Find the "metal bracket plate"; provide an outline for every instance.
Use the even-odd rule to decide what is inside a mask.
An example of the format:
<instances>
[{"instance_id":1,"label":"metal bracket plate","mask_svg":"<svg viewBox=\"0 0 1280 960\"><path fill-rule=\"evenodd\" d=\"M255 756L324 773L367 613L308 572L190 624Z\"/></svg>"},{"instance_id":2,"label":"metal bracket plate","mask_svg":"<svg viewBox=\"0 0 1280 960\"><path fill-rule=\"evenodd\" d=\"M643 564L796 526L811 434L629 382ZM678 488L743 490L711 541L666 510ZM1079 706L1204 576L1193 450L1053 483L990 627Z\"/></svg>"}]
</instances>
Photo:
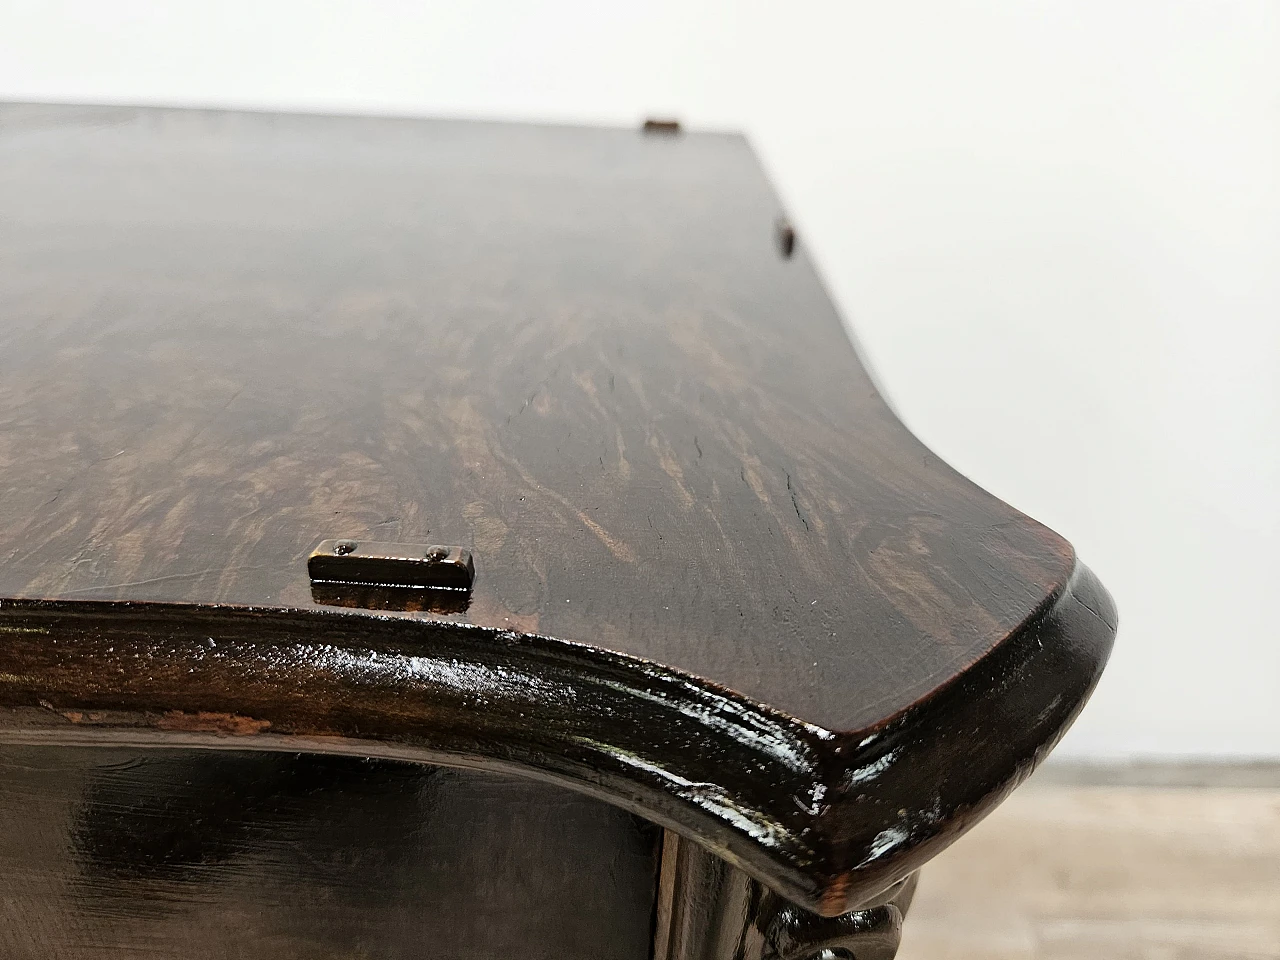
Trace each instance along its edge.
<instances>
[{"instance_id":1,"label":"metal bracket plate","mask_svg":"<svg viewBox=\"0 0 1280 960\"><path fill-rule=\"evenodd\" d=\"M454 546L327 539L318 545L308 559L308 571L312 582L352 584L371 586L470 591L474 577L474 565L470 551Z\"/></svg>"}]
</instances>

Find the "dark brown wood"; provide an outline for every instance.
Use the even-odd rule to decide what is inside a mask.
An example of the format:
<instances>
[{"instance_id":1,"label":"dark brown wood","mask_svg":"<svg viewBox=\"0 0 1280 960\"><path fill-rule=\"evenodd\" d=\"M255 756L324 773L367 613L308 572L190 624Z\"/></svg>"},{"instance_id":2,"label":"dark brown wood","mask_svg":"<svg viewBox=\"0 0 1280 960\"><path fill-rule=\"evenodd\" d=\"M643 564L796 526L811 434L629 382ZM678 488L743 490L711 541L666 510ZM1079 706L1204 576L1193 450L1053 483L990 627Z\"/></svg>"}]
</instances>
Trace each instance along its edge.
<instances>
[{"instance_id":1,"label":"dark brown wood","mask_svg":"<svg viewBox=\"0 0 1280 960\"><path fill-rule=\"evenodd\" d=\"M653 960L889 960L895 956L901 938L902 924L915 890L918 875L913 874L858 909L829 919L797 907L708 851L669 832L665 835L657 906Z\"/></svg>"},{"instance_id":2,"label":"dark brown wood","mask_svg":"<svg viewBox=\"0 0 1280 960\"><path fill-rule=\"evenodd\" d=\"M350 758L261 752L6 747L0 749L0 951L5 960L160 957L175 960L316 960L320 958L483 960L591 958L649 960L659 831L612 806L549 785L477 772Z\"/></svg>"},{"instance_id":3,"label":"dark brown wood","mask_svg":"<svg viewBox=\"0 0 1280 960\"><path fill-rule=\"evenodd\" d=\"M780 210L744 140L730 135L649 138L625 131L146 110L9 107L1 113L0 406L4 495L0 502L0 595L310 606L306 556L325 537L454 543L471 549L480 571L468 621L587 642L703 676L829 730L857 730L905 708L987 653L1065 586L1074 562L1068 544L955 474L909 435L877 396L803 253L782 260L771 235Z\"/></svg>"},{"instance_id":4,"label":"dark brown wood","mask_svg":"<svg viewBox=\"0 0 1280 960\"><path fill-rule=\"evenodd\" d=\"M858 906L904 876L987 812L1060 736L1094 685L1115 631L1114 607L1063 539L958 476L910 435L876 393L800 245L779 249L780 207L741 137L443 122L9 105L0 116L0 598L0 736L10 741L215 744L233 735L259 749L314 750L487 766L566 782L684 833L795 902L830 916ZM358 590L313 594L306 559L325 538L457 544L475 556L470 604L440 607ZM1053 456L1043 438L1025 437L1028 456ZM1063 402L1060 387L1033 402Z\"/></svg>"},{"instance_id":5,"label":"dark brown wood","mask_svg":"<svg viewBox=\"0 0 1280 960\"><path fill-rule=\"evenodd\" d=\"M1113 631L1107 597L1083 567L1067 592L1040 617L947 688L856 740L807 725L714 685L648 662L565 641L445 622L326 611L289 611L149 603L11 600L0 602L0 672L7 709L0 717L0 739L21 743L219 746L231 739L242 749L304 750L466 765L548 778L614 802L703 842L796 902L830 916L852 909L916 868L976 822L1029 772L1075 716L1096 679Z\"/></svg>"}]
</instances>

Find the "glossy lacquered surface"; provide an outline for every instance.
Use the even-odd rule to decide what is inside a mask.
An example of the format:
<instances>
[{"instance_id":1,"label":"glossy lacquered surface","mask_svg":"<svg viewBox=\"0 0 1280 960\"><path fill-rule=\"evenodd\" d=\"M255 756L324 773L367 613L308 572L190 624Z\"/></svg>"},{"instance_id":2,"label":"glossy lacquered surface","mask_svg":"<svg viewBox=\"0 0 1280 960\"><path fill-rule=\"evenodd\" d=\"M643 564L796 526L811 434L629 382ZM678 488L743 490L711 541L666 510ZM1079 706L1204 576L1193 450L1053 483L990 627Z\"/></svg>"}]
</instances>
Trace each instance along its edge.
<instances>
[{"instance_id":1,"label":"glossy lacquered surface","mask_svg":"<svg viewBox=\"0 0 1280 960\"><path fill-rule=\"evenodd\" d=\"M46 744L107 743L318 751L483 766L569 785L680 831L804 908L835 915L872 900L984 815L1057 740L1095 684L1115 632L1115 608L1063 539L958 476L910 435L875 392L796 237L779 244L780 209L745 141L733 136L120 108L0 107L0 704L0 740ZM319 542L336 539L454 545L474 557L475 580L465 601L442 604L362 585L315 588L306 561ZM1026 437L1028 456L1052 456L1042 438Z\"/></svg>"},{"instance_id":2,"label":"glossy lacquered surface","mask_svg":"<svg viewBox=\"0 0 1280 960\"><path fill-rule=\"evenodd\" d=\"M150 956L182 960L416 960L427 957L443 960L648 960L660 832L613 807L552 786L480 773L351 758L239 752L7 747L0 750L0 954L8 960L129 960Z\"/></svg>"},{"instance_id":3,"label":"glossy lacquered surface","mask_svg":"<svg viewBox=\"0 0 1280 960\"><path fill-rule=\"evenodd\" d=\"M1097 679L1114 631L1114 609L1091 575L1081 567L1068 590L1037 619L954 684L857 741L808 725L661 666L557 640L371 614L66 601L0 601L0 677L5 682L0 740L30 743L165 744L210 747L236 737L245 748L316 751L485 766L558 780L685 832L797 902L826 915L850 910L915 868L973 824L1027 774L1072 720Z\"/></svg>"},{"instance_id":4,"label":"glossy lacquered surface","mask_svg":"<svg viewBox=\"0 0 1280 960\"><path fill-rule=\"evenodd\" d=\"M917 875L906 878L860 909L829 919L799 908L701 847L668 832L664 839L656 916L653 960L888 960L892 960L900 942L902 926L916 887Z\"/></svg>"}]
</instances>

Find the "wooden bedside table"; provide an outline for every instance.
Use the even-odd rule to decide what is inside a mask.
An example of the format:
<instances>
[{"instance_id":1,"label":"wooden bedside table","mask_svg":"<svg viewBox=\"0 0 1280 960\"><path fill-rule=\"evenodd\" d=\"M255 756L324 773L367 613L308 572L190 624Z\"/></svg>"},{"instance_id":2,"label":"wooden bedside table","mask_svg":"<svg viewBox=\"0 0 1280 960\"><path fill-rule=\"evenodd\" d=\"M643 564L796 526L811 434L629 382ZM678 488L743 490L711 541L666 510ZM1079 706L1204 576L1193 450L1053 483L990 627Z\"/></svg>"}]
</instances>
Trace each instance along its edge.
<instances>
[{"instance_id":1,"label":"wooden bedside table","mask_svg":"<svg viewBox=\"0 0 1280 960\"><path fill-rule=\"evenodd\" d=\"M0 726L0 950L7 958L636 958L890 958L918 868L1001 801L1063 734L1096 683L1116 631L1112 601L1063 539L961 478L907 432L877 393L744 139L733 135L127 108L7 105L0 114Z\"/></svg>"}]
</instances>

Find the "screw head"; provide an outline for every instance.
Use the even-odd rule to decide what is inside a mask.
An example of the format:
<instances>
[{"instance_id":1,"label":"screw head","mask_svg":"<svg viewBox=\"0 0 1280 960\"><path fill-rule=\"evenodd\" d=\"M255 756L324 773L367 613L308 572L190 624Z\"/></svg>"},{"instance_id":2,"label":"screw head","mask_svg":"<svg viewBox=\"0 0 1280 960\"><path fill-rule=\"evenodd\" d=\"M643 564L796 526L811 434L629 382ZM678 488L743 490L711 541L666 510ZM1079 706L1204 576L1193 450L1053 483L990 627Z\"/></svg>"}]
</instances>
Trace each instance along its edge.
<instances>
[{"instance_id":1,"label":"screw head","mask_svg":"<svg viewBox=\"0 0 1280 960\"><path fill-rule=\"evenodd\" d=\"M791 259L796 246L797 238L795 229L787 219L779 218L775 225L775 235L780 255L785 259Z\"/></svg>"},{"instance_id":2,"label":"screw head","mask_svg":"<svg viewBox=\"0 0 1280 960\"><path fill-rule=\"evenodd\" d=\"M356 551L358 545L354 540L338 540L334 547L335 554L342 556L350 554Z\"/></svg>"},{"instance_id":3,"label":"screw head","mask_svg":"<svg viewBox=\"0 0 1280 960\"><path fill-rule=\"evenodd\" d=\"M426 559L433 562L438 562L442 561L447 557L449 552L447 548L443 546L436 545L429 548L425 554Z\"/></svg>"}]
</instances>

